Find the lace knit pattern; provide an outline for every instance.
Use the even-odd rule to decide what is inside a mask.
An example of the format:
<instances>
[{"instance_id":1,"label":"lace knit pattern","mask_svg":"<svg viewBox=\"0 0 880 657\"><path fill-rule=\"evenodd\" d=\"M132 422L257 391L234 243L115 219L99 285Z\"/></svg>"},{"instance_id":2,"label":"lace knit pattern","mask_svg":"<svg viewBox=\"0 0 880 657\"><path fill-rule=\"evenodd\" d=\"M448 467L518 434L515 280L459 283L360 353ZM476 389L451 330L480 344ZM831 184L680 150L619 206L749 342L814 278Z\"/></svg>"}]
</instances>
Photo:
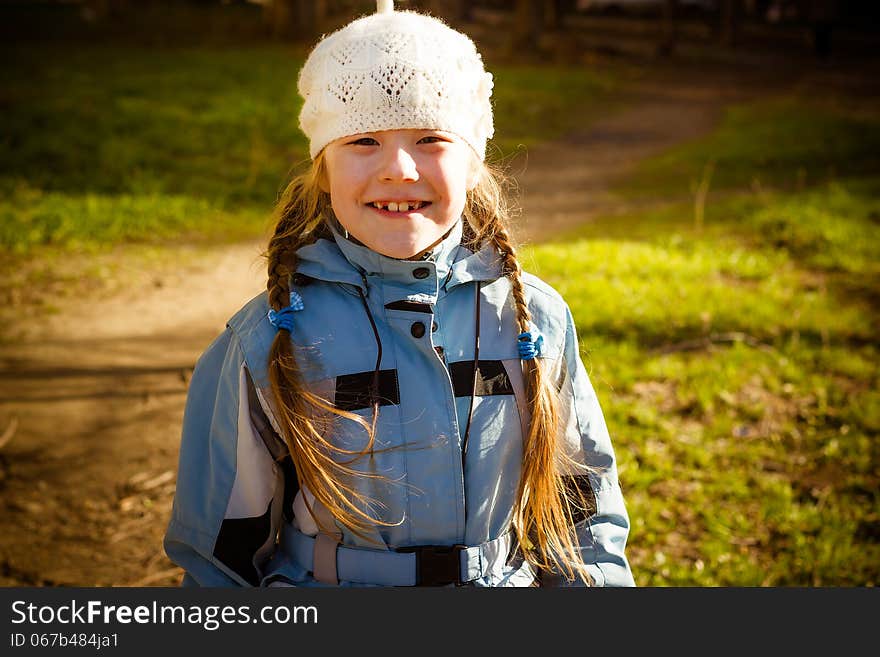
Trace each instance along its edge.
<instances>
[{"instance_id":1,"label":"lace knit pattern","mask_svg":"<svg viewBox=\"0 0 880 657\"><path fill-rule=\"evenodd\" d=\"M460 135L483 160L486 142L494 133L491 99L493 77L484 70L482 58L469 38L436 18L410 10L375 14L358 19L321 40L311 52L299 75L298 90L304 101L300 116L300 127L310 141L310 154L313 159L330 141L349 135L380 130L408 128L439 129Z\"/></svg>"}]
</instances>

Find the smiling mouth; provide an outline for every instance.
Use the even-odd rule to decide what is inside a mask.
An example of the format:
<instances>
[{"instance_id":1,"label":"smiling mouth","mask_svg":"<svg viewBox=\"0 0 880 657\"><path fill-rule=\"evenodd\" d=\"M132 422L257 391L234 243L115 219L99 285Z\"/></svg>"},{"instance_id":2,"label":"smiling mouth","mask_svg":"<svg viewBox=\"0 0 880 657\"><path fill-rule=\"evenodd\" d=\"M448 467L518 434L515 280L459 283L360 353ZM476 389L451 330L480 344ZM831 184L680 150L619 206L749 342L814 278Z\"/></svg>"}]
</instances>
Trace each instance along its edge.
<instances>
[{"instance_id":1,"label":"smiling mouth","mask_svg":"<svg viewBox=\"0 0 880 657\"><path fill-rule=\"evenodd\" d=\"M430 202L424 201L414 201L386 202L378 201L366 204L370 207L382 211L394 213L405 213L425 208L430 205Z\"/></svg>"}]
</instances>

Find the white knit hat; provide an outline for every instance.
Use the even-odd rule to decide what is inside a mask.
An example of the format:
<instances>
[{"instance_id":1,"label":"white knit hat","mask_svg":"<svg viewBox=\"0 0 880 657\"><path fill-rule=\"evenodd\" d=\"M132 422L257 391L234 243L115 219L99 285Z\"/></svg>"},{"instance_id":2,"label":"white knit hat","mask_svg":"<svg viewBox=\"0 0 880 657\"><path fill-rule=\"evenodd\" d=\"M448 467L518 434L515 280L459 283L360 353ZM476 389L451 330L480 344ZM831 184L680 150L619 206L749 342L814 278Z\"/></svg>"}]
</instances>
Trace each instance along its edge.
<instances>
[{"instance_id":1,"label":"white knit hat","mask_svg":"<svg viewBox=\"0 0 880 657\"><path fill-rule=\"evenodd\" d=\"M352 134L402 128L436 129L455 133L467 142L482 160L485 156L486 141L494 134L492 109L490 98L493 85L492 75L484 70L482 58L469 38L436 18L412 11L395 11L391 0L377 0L377 13L359 18L321 40L313 49L300 72L297 88L304 101L299 119L301 128L310 141L310 155L312 159L331 141Z\"/></svg>"}]
</instances>

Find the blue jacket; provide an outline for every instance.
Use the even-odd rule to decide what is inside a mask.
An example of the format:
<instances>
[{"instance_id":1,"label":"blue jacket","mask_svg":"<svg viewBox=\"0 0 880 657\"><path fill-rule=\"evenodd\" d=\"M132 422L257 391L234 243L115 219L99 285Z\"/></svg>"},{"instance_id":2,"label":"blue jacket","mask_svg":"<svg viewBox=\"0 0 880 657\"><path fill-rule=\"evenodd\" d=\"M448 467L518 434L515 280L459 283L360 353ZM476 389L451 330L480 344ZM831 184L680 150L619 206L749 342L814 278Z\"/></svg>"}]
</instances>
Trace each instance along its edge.
<instances>
[{"instance_id":1,"label":"blue jacket","mask_svg":"<svg viewBox=\"0 0 880 657\"><path fill-rule=\"evenodd\" d=\"M374 452L353 466L384 478L358 477L358 487L381 504L381 518L393 525L377 527L367 541L343 529L337 557L339 586L416 584L433 556L406 550L412 546L459 546L454 559L462 580L476 586L530 586L538 575L510 550L510 521L521 470L523 429L529 425L511 290L494 249L488 245L475 254L462 245L460 221L425 262L387 258L337 234L300 249L296 286L305 308L295 314L292 339L305 384L345 409L372 419L370 392L378 369L380 403ZM277 429L267 370L267 353L277 330L268 322L266 293L252 299L228 321L227 328L198 359L190 384L184 418L176 494L164 545L169 558L185 570L184 584L208 586L324 585L314 577L312 519L304 515L294 468ZM562 442L568 455L595 468L588 474L573 471L570 478L596 502L591 516L579 519L577 528L583 560L597 586L634 586L625 551L629 521L619 484L614 453L600 406L582 363L570 310L556 291L533 275L523 274L534 331L543 336L542 352L559 390ZM360 450L368 437L359 424L340 419L333 437L336 444ZM479 335L478 369L474 370L475 335ZM470 420L465 458L461 445Z\"/></svg>"}]
</instances>

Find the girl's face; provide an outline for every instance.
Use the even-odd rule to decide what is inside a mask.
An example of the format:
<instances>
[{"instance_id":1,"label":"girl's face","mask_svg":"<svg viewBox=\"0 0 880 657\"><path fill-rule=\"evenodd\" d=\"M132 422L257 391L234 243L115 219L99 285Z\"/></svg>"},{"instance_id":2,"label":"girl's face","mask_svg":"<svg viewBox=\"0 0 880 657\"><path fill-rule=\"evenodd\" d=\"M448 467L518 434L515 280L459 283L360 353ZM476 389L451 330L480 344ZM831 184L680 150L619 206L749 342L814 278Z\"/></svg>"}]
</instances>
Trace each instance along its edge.
<instances>
[{"instance_id":1,"label":"girl's face","mask_svg":"<svg viewBox=\"0 0 880 657\"><path fill-rule=\"evenodd\" d=\"M332 207L339 222L356 239L380 254L400 259L415 257L437 244L463 214L467 192L477 181L478 160L467 143L453 133L426 129L398 129L357 134L339 139L327 145L325 150L326 178L320 182L322 189L330 194Z\"/></svg>"}]
</instances>

